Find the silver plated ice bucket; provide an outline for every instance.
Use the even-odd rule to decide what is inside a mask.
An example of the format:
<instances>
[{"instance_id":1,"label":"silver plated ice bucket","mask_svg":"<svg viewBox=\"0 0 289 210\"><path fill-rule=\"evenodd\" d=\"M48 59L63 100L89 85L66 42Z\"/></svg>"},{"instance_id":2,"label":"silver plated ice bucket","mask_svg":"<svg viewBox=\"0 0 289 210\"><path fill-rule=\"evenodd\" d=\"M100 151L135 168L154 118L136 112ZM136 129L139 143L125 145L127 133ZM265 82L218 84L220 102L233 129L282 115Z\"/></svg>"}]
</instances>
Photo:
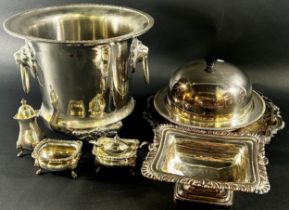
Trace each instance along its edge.
<instances>
[{"instance_id":1,"label":"silver plated ice bucket","mask_svg":"<svg viewBox=\"0 0 289 210\"><path fill-rule=\"evenodd\" d=\"M75 130L87 130L106 126L120 121L131 113L134 107L134 101L129 91L131 73L135 70L137 63L140 62L144 72L145 82L149 83L148 56L148 48L136 38L149 30L153 25L153 17L143 12L128 8L108 5L88 4L77 4L51 7L31 10L16 15L5 21L4 27L9 34L25 40L25 45L15 53L15 61L19 64L24 92L29 93L29 74L38 80L42 94L42 103L40 111L40 115L50 126L54 130L69 133Z\"/></svg>"}]
</instances>

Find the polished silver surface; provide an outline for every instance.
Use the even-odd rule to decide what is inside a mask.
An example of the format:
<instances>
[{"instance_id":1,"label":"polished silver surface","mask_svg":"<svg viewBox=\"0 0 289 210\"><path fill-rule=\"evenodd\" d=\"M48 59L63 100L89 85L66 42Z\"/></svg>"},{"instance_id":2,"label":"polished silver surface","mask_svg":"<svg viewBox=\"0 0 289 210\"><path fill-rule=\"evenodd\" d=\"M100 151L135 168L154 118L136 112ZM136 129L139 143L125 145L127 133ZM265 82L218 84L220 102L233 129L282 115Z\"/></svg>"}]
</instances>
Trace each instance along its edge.
<instances>
[{"instance_id":1,"label":"polished silver surface","mask_svg":"<svg viewBox=\"0 0 289 210\"><path fill-rule=\"evenodd\" d=\"M7 32L14 36L18 37L22 39L52 43L83 44L97 44L115 42L133 38L142 34L149 30L153 25L154 21L152 17L146 13L138 10L119 6L96 4L71 4L69 5L55 6L30 10L19 13L11 17L5 21L4 26Z\"/></svg>"},{"instance_id":2,"label":"polished silver surface","mask_svg":"<svg viewBox=\"0 0 289 210\"><path fill-rule=\"evenodd\" d=\"M72 140L50 139L44 139L35 147L33 152L31 156L35 159L34 166L39 167L35 174L40 175L43 169L51 171L57 171L70 170L72 178L77 178L77 174L74 171L78 164L81 155L81 151L83 143L80 141Z\"/></svg>"},{"instance_id":3,"label":"polished silver surface","mask_svg":"<svg viewBox=\"0 0 289 210\"><path fill-rule=\"evenodd\" d=\"M229 190L219 189L210 189L198 187L182 184L177 183L175 184L174 193L174 199L177 200L184 201L201 203L206 204L222 206L230 206L233 204L234 192Z\"/></svg>"},{"instance_id":4,"label":"polished silver surface","mask_svg":"<svg viewBox=\"0 0 289 210\"><path fill-rule=\"evenodd\" d=\"M53 130L71 133L75 130L90 130L97 127L101 127L118 122L130 114L135 106L129 90L131 74L135 69L139 61L142 65L146 82L149 82L148 61L148 48L139 41L136 37L148 31L153 25L153 18L144 12L128 8L108 5L88 4L76 4L36 9L18 14L8 19L4 24L6 31L12 35L25 40L25 45L15 54L15 58L20 67L23 88L25 92L29 93L29 74L38 79L42 94L42 102L40 114Z\"/></svg>"},{"instance_id":5,"label":"polished silver surface","mask_svg":"<svg viewBox=\"0 0 289 210\"><path fill-rule=\"evenodd\" d=\"M100 139L89 141L89 143L93 144L93 148L92 152L95 157L95 162L97 166L101 166L99 165L110 167L135 167L136 165L138 149L141 147L139 140L135 139L129 139L121 138L117 136L113 137L115 138L103 137L98 138Z\"/></svg>"},{"instance_id":6,"label":"polished silver surface","mask_svg":"<svg viewBox=\"0 0 289 210\"><path fill-rule=\"evenodd\" d=\"M251 107L246 114L241 116L237 114L232 116L230 120L219 118L215 118L211 120L205 120L202 118L195 117L191 117L190 113L180 111L177 107L168 105L166 102L167 100L168 88L164 88L157 92L154 98L154 105L157 112L163 117L169 121L174 123L178 125L199 129L216 130L235 130L242 127L245 127L257 121L261 118L264 113L266 108L265 103L262 97L258 93L254 91L252 92Z\"/></svg>"},{"instance_id":7,"label":"polished silver surface","mask_svg":"<svg viewBox=\"0 0 289 210\"><path fill-rule=\"evenodd\" d=\"M261 136L266 139L266 144L269 144L271 140L277 132L285 127L285 123L281 115L280 109L274 104L272 100L265 96L260 92L256 91L263 99L265 101L265 105L266 109L264 113L260 119L255 122L248 125L232 131L230 132L245 133L253 133ZM148 97L146 110L142 113L145 120L149 122L153 129L162 124L167 124L171 122L161 116L156 110L154 106L154 96Z\"/></svg>"},{"instance_id":8,"label":"polished silver surface","mask_svg":"<svg viewBox=\"0 0 289 210\"><path fill-rule=\"evenodd\" d=\"M234 191L252 192L262 194L270 191L270 186L266 169L265 144L265 140L259 136L254 134L243 134L220 131L213 131L197 130L170 125L163 125L156 128L154 142L150 145L150 149L142 167L142 174L149 179L183 184L210 189L224 189Z\"/></svg>"},{"instance_id":9,"label":"polished silver surface","mask_svg":"<svg viewBox=\"0 0 289 210\"><path fill-rule=\"evenodd\" d=\"M231 130L245 126L256 121L261 117L265 110L265 105L263 100L258 94L253 92L251 83L247 76L239 69L235 66L229 63L219 59L207 58L193 61L177 69L170 79L169 86L160 90L156 95L154 103L157 111L165 118L177 124L183 125L195 128L214 130Z\"/></svg>"},{"instance_id":10,"label":"polished silver surface","mask_svg":"<svg viewBox=\"0 0 289 210\"><path fill-rule=\"evenodd\" d=\"M18 136L16 144L16 149L20 150L19 151L17 155L19 157L23 156L24 152L24 150L33 151L34 147L43 139L45 135L38 125L37 120L38 114L38 110L34 110L33 107L27 104L26 100L22 99L21 101L21 105L16 113L13 118L18 121L19 129Z\"/></svg>"},{"instance_id":11,"label":"polished silver surface","mask_svg":"<svg viewBox=\"0 0 289 210\"><path fill-rule=\"evenodd\" d=\"M85 140L93 140L97 139L101 137L108 136L113 137L111 136L116 136L118 132L122 127L123 125L121 121L118 121L118 122L101 127L97 127L92 129L85 130L79 129L75 129L72 131L72 135L77 137L78 139Z\"/></svg>"},{"instance_id":12,"label":"polished silver surface","mask_svg":"<svg viewBox=\"0 0 289 210\"><path fill-rule=\"evenodd\" d=\"M214 118L219 115L224 116L233 114L237 114L242 111L245 107L250 105L252 94L252 87L250 81L246 75L234 65L219 59L213 59L209 59L197 60L183 66L176 70L169 83L169 101L182 110L193 113L200 116L204 115L207 118Z\"/></svg>"},{"instance_id":13,"label":"polished silver surface","mask_svg":"<svg viewBox=\"0 0 289 210\"><path fill-rule=\"evenodd\" d=\"M266 140L266 144L270 144L271 140L279 130L282 130L285 126L285 122L282 116L281 117L281 112L279 107L275 105L273 101L264 95L260 92L258 92L262 97L264 100L266 104L266 110L262 117L257 121L255 123L251 124L246 127L241 128L237 130L236 131L236 132L243 133L256 133L256 134L264 136Z\"/></svg>"}]
</instances>

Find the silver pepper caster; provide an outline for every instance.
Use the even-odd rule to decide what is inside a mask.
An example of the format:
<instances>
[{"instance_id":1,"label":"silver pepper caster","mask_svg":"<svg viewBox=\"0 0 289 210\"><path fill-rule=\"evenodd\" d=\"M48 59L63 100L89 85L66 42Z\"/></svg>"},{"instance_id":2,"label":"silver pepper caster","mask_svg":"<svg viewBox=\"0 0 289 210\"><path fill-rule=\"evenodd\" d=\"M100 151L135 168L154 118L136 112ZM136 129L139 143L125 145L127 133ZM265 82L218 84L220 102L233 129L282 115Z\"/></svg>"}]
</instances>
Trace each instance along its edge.
<instances>
[{"instance_id":1,"label":"silver pepper caster","mask_svg":"<svg viewBox=\"0 0 289 210\"><path fill-rule=\"evenodd\" d=\"M26 100L22 99L21 101L21 105L19 108L17 113L13 118L18 121L19 127L19 133L16 145L16 149L20 151L18 152L17 156L19 157L23 156L24 149L25 150L32 151L37 144L44 138L44 134L39 127L37 123L38 111L35 111L31 106L27 104Z\"/></svg>"}]
</instances>

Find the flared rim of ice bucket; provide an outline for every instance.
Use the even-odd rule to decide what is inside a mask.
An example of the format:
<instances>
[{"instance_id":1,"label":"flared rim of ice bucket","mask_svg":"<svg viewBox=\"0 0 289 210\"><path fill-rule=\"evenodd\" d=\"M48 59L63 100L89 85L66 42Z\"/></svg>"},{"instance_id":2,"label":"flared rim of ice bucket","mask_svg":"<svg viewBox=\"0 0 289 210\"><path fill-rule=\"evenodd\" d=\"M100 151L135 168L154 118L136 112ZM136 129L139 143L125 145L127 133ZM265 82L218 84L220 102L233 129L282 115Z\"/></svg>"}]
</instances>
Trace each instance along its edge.
<instances>
[{"instance_id":1,"label":"flared rim of ice bucket","mask_svg":"<svg viewBox=\"0 0 289 210\"><path fill-rule=\"evenodd\" d=\"M116 42L133 38L141 35L147 31L152 27L154 23L154 19L148 14L139 10L126 7L110 5L100 4L89 4L83 3L81 4L71 4L54 6L50 7L38 8L22 12L12 16L4 21L3 26L6 32L13 36L23 39L27 40L43 42L51 43L76 44L100 44L105 43ZM122 15L127 18L130 18L127 23L128 27L133 25L134 28L130 31L126 33L106 38L73 40L72 39L64 40L46 37L37 36L29 34L29 29L26 27L34 27L37 22L38 21L46 18L50 18L54 15L63 15L71 11L81 11L81 15L87 11L93 11L93 8L103 12L108 12L111 16L112 14L117 15L116 19ZM77 12L75 13L77 16Z\"/></svg>"}]
</instances>

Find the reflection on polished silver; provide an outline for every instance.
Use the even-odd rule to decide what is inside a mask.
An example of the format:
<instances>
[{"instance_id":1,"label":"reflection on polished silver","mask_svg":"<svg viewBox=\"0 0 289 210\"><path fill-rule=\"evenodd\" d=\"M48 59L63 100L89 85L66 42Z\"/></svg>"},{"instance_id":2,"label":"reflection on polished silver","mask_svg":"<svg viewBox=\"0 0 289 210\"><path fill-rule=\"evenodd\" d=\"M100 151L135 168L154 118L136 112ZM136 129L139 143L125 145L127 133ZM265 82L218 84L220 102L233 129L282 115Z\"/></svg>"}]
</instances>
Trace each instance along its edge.
<instances>
[{"instance_id":1,"label":"reflection on polished silver","mask_svg":"<svg viewBox=\"0 0 289 210\"><path fill-rule=\"evenodd\" d=\"M193 202L209 204L223 206L231 206L233 203L234 192L229 190L219 189L207 189L199 187L188 185L176 183L175 185L174 192L174 199L176 200Z\"/></svg>"},{"instance_id":2,"label":"reflection on polished silver","mask_svg":"<svg viewBox=\"0 0 289 210\"><path fill-rule=\"evenodd\" d=\"M230 131L232 132L243 133L253 133L261 136L265 138L267 145L278 131L284 128L285 123L283 119L282 118L279 107L278 107L268 98L261 93L259 91L258 94L262 97L265 102L266 109L265 112L259 120L245 127L240 128L236 130ZM143 114L144 118L150 123L153 129L162 124L166 124L170 123L170 122L158 114L158 113L155 109L153 103L154 99L152 95L150 98L149 96L147 103L147 107Z\"/></svg>"},{"instance_id":3,"label":"reflection on polished silver","mask_svg":"<svg viewBox=\"0 0 289 210\"><path fill-rule=\"evenodd\" d=\"M138 62L142 63L146 83L149 81L148 62L148 48L136 38L149 30L153 24L153 18L145 13L137 10L109 5L87 4L75 4L37 9L15 15L4 22L5 30L12 35L25 40L25 45L15 55L16 61L20 66L23 88L25 92L29 92L29 72L39 80L42 94L42 103L40 111L40 115L50 126L53 130L70 133L75 130L89 130L99 127L103 127L120 121L131 113L134 107L134 101L129 92L129 86L131 74L135 69Z\"/></svg>"},{"instance_id":4,"label":"reflection on polished silver","mask_svg":"<svg viewBox=\"0 0 289 210\"><path fill-rule=\"evenodd\" d=\"M70 170L72 178L77 178L77 174L74 171L78 164L80 158L82 145L81 141L68 140L50 139L45 139L38 144L33 151L32 156L35 160L34 165L39 168L36 172L37 175L40 175L43 169L51 171L59 171Z\"/></svg>"},{"instance_id":5,"label":"reflection on polished silver","mask_svg":"<svg viewBox=\"0 0 289 210\"><path fill-rule=\"evenodd\" d=\"M32 151L37 144L44 138L44 134L40 128L39 127L37 121L38 113L39 112L34 110L31 106L27 104L26 100L22 99L21 101L21 105L18 110L17 114L13 118L18 121L19 127L19 132L16 147L19 151L20 152L16 155L20 158L23 154L24 150L27 150Z\"/></svg>"},{"instance_id":6,"label":"reflection on polished silver","mask_svg":"<svg viewBox=\"0 0 289 210\"><path fill-rule=\"evenodd\" d=\"M224 120L220 117L212 118L208 120L202 120L205 118L200 119L198 116L192 115L188 112L184 112L177 107L169 103L166 103L168 90L166 87L158 91L155 96L154 103L155 108L159 114L171 122L181 126L185 126L197 129L216 130L235 130L242 127L245 127L257 121L264 114L265 108L265 103L261 96L257 92L253 91L252 96L253 94L252 101L252 108L249 113L240 116L236 114L234 119L230 120ZM229 116L233 116L233 114Z\"/></svg>"},{"instance_id":7,"label":"reflection on polished silver","mask_svg":"<svg viewBox=\"0 0 289 210\"><path fill-rule=\"evenodd\" d=\"M252 87L250 82L246 75L236 67L228 63L218 59L209 63L207 60L197 60L183 66L177 70L170 80L169 86L160 90L155 96L154 105L159 114L168 120L174 123L194 128L212 130L232 130L246 126L258 120L263 114L265 110L265 105L263 99L256 92L252 91ZM207 70L212 68L214 70Z\"/></svg>"},{"instance_id":8,"label":"reflection on polished silver","mask_svg":"<svg viewBox=\"0 0 289 210\"><path fill-rule=\"evenodd\" d=\"M162 125L155 130L155 135L154 142L150 145L150 149L142 167L142 174L149 179L172 182L210 189L223 189L236 191L251 192L262 194L270 191L270 186L266 170L265 157L265 140L254 134L248 134L230 133L222 131L210 131L186 129L170 125Z\"/></svg>"},{"instance_id":9,"label":"reflection on polished silver","mask_svg":"<svg viewBox=\"0 0 289 210\"><path fill-rule=\"evenodd\" d=\"M96 140L92 140L88 142L94 145L93 148L92 152L95 157L95 162L97 166L118 167L130 167L134 168L136 164L138 149L147 144L149 144L147 142L143 142L141 145L138 139L130 139L120 138L117 136L113 137L115 138L103 137L102 137Z\"/></svg>"}]
</instances>

